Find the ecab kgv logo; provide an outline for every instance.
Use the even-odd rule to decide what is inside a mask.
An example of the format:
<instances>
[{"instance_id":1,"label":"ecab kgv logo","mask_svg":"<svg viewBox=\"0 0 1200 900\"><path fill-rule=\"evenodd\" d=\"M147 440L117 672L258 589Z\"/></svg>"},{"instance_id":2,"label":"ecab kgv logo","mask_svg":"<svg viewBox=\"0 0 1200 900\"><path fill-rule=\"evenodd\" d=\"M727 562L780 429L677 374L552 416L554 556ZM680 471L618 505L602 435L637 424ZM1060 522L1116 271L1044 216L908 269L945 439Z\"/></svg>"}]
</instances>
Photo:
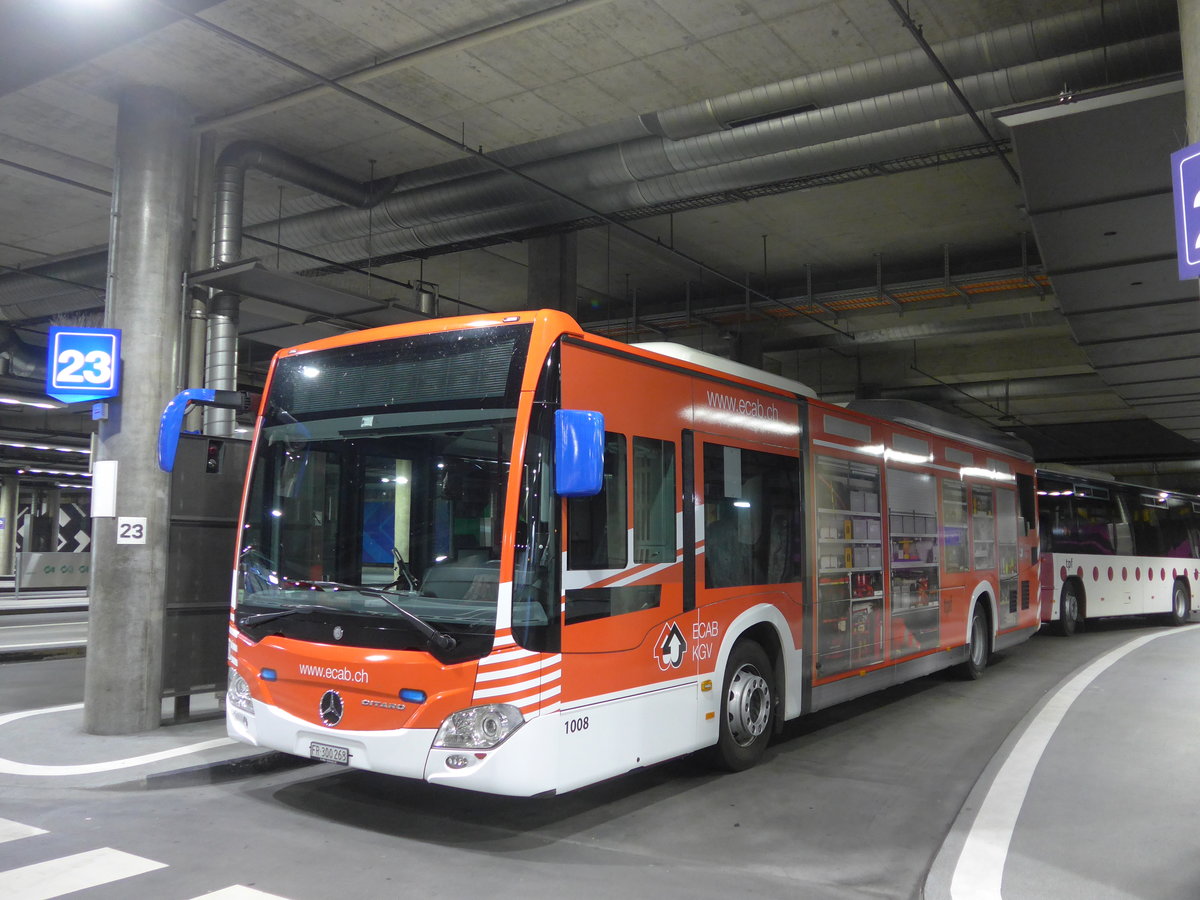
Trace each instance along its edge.
<instances>
[{"instance_id":1,"label":"ecab kgv logo","mask_svg":"<svg viewBox=\"0 0 1200 900\"><path fill-rule=\"evenodd\" d=\"M665 625L658 641L656 657L660 669L664 671L681 666L688 647L687 641L675 622Z\"/></svg>"}]
</instances>

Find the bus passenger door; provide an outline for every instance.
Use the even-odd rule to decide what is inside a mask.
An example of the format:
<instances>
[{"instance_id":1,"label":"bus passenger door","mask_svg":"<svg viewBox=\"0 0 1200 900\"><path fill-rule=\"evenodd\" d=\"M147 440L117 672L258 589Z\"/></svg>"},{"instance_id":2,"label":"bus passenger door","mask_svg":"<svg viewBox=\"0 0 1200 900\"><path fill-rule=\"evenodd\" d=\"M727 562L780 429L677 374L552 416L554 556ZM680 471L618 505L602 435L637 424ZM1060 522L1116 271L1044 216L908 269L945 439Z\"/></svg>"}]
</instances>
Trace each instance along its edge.
<instances>
[{"instance_id":1,"label":"bus passenger door","mask_svg":"<svg viewBox=\"0 0 1200 900\"><path fill-rule=\"evenodd\" d=\"M702 701L715 705L705 713L719 714L721 689L727 673L719 653L736 645L739 632L760 624L751 638L771 657L776 681L773 695L782 696L798 711L801 696L804 613L801 578L803 547L800 460L797 453L724 435L697 433L695 448L695 542L700 550L695 566L696 623L693 646L702 685L710 680L715 690L701 693Z\"/></svg>"},{"instance_id":2,"label":"bus passenger door","mask_svg":"<svg viewBox=\"0 0 1200 900\"><path fill-rule=\"evenodd\" d=\"M691 622L685 615L682 585L679 444L674 441L608 431L605 443L603 489L595 497L567 500L563 622L563 714L574 704L587 709L589 735L577 744L599 742L592 750L614 760L625 756L628 769L694 749L696 737L695 663L690 652Z\"/></svg>"}]
</instances>

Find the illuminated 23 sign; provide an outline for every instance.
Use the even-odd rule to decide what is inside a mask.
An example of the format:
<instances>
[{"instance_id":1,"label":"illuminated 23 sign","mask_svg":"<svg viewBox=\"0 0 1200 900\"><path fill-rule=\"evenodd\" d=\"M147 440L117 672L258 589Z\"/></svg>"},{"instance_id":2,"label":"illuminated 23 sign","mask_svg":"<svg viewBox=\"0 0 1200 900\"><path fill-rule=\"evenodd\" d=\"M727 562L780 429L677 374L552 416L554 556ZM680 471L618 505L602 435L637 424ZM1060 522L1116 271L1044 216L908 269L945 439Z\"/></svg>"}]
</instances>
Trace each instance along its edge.
<instances>
[{"instance_id":1,"label":"illuminated 23 sign","mask_svg":"<svg viewBox=\"0 0 1200 900\"><path fill-rule=\"evenodd\" d=\"M47 354L46 394L58 400L68 403L100 400L115 397L119 393L120 373L120 330L58 327L50 329Z\"/></svg>"}]
</instances>

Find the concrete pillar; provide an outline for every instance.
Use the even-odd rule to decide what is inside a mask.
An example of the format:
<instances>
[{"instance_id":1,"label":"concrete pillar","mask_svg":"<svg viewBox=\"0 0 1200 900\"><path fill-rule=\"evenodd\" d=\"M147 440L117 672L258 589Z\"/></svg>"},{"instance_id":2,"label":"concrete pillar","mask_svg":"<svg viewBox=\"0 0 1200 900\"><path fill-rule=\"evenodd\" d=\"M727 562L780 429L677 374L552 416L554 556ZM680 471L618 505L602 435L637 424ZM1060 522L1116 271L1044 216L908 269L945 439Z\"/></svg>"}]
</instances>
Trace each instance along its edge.
<instances>
[{"instance_id":1,"label":"concrete pillar","mask_svg":"<svg viewBox=\"0 0 1200 900\"><path fill-rule=\"evenodd\" d=\"M3 527L0 531L0 575L9 575L14 573L17 526L18 500L20 485L18 476L14 473L4 476L0 489L0 519L3 523Z\"/></svg>"},{"instance_id":2,"label":"concrete pillar","mask_svg":"<svg viewBox=\"0 0 1200 900\"><path fill-rule=\"evenodd\" d=\"M188 255L191 113L177 96L159 88L133 87L124 91L119 100L106 326L122 329L124 366L120 397L110 407L110 419L99 423L95 460L117 460L116 518L94 518L89 632L85 684L85 729L92 734L128 734L156 728L160 725L163 635L169 516L169 479L157 466L154 449L162 409L179 388L175 381L180 353L181 283ZM118 544L117 524L122 519L144 519L144 529L130 528Z\"/></svg>"},{"instance_id":3,"label":"concrete pillar","mask_svg":"<svg viewBox=\"0 0 1200 900\"><path fill-rule=\"evenodd\" d=\"M565 232L527 240L528 268L528 301L530 309L547 308L562 310L573 316L578 315L577 284L577 232Z\"/></svg>"},{"instance_id":4,"label":"concrete pillar","mask_svg":"<svg viewBox=\"0 0 1200 900\"><path fill-rule=\"evenodd\" d=\"M45 492L43 513L48 518L48 552L54 552L58 551L60 523L61 490L57 488L47 488Z\"/></svg>"},{"instance_id":5,"label":"concrete pillar","mask_svg":"<svg viewBox=\"0 0 1200 900\"><path fill-rule=\"evenodd\" d=\"M1185 98L1187 133L1187 144L1200 142L1200 0L1178 0L1178 6Z\"/></svg>"}]
</instances>

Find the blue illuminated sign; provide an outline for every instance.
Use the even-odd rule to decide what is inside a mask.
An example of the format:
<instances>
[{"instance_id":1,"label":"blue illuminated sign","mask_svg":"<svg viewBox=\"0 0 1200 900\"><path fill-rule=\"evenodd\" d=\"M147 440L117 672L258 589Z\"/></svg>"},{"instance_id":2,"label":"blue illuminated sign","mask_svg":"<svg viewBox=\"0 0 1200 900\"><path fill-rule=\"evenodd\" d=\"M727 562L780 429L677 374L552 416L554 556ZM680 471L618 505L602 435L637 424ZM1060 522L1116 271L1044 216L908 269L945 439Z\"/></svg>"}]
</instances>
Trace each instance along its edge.
<instances>
[{"instance_id":1,"label":"blue illuminated sign","mask_svg":"<svg viewBox=\"0 0 1200 900\"><path fill-rule=\"evenodd\" d=\"M50 397L66 403L87 402L111 398L118 395L120 383L120 330L64 327L50 328L47 350L46 392Z\"/></svg>"},{"instance_id":2,"label":"blue illuminated sign","mask_svg":"<svg viewBox=\"0 0 1200 900\"><path fill-rule=\"evenodd\" d=\"M1180 280L1200 277L1200 144L1195 144L1171 154L1171 160L1176 229L1178 270Z\"/></svg>"}]
</instances>

